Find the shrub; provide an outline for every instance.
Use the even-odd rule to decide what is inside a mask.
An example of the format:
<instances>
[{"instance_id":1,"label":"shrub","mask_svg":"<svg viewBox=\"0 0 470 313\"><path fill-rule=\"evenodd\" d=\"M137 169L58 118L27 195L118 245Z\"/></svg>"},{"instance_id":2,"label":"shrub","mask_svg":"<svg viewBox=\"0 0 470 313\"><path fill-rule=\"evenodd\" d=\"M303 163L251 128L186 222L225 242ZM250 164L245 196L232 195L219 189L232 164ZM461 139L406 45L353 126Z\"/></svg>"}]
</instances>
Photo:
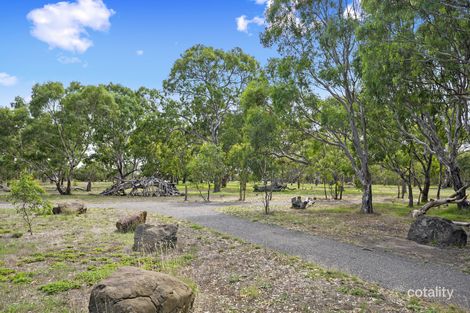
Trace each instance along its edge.
<instances>
[{"instance_id":1,"label":"shrub","mask_svg":"<svg viewBox=\"0 0 470 313\"><path fill-rule=\"evenodd\" d=\"M42 196L45 192L34 178L30 175L26 173L22 173L19 180L11 183L11 192L8 199L16 208L18 213L20 214L27 225L29 233L32 235L32 220L35 215L41 215L50 214L51 210L51 206L49 202L42 199Z\"/></svg>"}]
</instances>

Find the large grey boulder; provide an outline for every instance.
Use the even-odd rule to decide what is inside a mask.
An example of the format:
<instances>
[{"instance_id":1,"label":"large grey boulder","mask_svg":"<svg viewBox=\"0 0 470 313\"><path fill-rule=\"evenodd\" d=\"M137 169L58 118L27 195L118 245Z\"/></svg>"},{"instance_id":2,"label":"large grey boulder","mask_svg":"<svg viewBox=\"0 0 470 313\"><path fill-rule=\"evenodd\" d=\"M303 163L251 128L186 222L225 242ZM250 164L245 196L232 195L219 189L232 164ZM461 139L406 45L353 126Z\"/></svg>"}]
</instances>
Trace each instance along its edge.
<instances>
[{"instance_id":1,"label":"large grey boulder","mask_svg":"<svg viewBox=\"0 0 470 313\"><path fill-rule=\"evenodd\" d=\"M78 202L64 202L62 203L58 203L52 210L54 215L55 214L82 214L86 213L87 209L87 208L84 203Z\"/></svg>"},{"instance_id":2,"label":"large grey boulder","mask_svg":"<svg viewBox=\"0 0 470 313\"><path fill-rule=\"evenodd\" d=\"M138 225L134 234L134 244L133 249L134 251L153 252L158 251L162 248L172 247L176 246L178 225L176 224L148 225L150 224L142 224Z\"/></svg>"},{"instance_id":3,"label":"large grey boulder","mask_svg":"<svg viewBox=\"0 0 470 313\"><path fill-rule=\"evenodd\" d=\"M89 308L89 313L186 313L191 312L195 296L191 288L179 280L166 274L150 271L148 271L133 267L124 267L119 269L108 278L94 286L90 295Z\"/></svg>"},{"instance_id":4,"label":"large grey boulder","mask_svg":"<svg viewBox=\"0 0 470 313\"><path fill-rule=\"evenodd\" d=\"M421 216L414 221L409 230L407 238L410 240L423 244L429 244L441 246L457 246L461 247L466 245L467 241L467 235L465 231L462 227L455 225L452 221L437 217Z\"/></svg>"}]
</instances>

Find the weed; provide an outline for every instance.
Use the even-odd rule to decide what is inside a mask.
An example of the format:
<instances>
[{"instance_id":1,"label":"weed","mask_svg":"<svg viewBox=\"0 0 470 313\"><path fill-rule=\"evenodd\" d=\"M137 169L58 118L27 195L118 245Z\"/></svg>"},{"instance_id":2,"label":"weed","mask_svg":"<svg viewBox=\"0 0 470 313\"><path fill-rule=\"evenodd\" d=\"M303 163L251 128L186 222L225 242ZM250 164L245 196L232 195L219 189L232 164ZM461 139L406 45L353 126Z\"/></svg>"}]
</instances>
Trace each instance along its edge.
<instances>
[{"instance_id":1,"label":"weed","mask_svg":"<svg viewBox=\"0 0 470 313\"><path fill-rule=\"evenodd\" d=\"M231 274L228 279L229 283L233 284L234 283L240 282L241 278L240 275L236 274Z\"/></svg>"},{"instance_id":2,"label":"weed","mask_svg":"<svg viewBox=\"0 0 470 313\"><path fill-rule=\"evenodd\" d=\"M30 283L34 274L35 273L29 272L18 272L10 278L11 282L16 283L14 284Z\"/></svg>"},{"instance_id":3,"label":"weed","mask_svg":"<svg viewBox=\"0 0 470 313\"><path fill-rule=\"evenodd\" d=\"M258 287L254 285L249 285L251 286L246 286L240 289L240 296L249 298L253 299L259 297L260 293L261 293Z\"/></svg>"}]
</instances>

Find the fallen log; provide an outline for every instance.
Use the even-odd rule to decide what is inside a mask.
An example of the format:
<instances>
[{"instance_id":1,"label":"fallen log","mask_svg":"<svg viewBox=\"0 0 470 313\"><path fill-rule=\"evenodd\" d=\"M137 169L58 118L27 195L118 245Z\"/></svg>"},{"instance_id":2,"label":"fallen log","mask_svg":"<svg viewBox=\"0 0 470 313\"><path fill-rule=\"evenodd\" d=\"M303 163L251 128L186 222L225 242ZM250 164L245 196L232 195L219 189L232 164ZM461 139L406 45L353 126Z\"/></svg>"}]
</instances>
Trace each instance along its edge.
<instances>
[{"instance_id":1,"label":"fallen log","mask_svg":"<svg viewBox=\"0 0 470 313\"><path fill-rule=\"evenodd\" d=\"M147 223L146 222L147 212L143 211L138 214L133 215L122 218L118 221L117 220L116 227L118 232L125 232L134 231L137 227L138 225Z\"/></svg>"},{"instance_id":2,"label":"fallen log","mask_svg":"<svg viewBox=\"0 0 470 313\"><path fill-rule=\"evenodd\" d=\"M10 188L6 187L8 186L0 185L0 191L9 192L11 191Z\"/></svg>"},{"instance_id":3,"label":"fallen log","mask_svg":"<svg viewBox=\"0 0 470 313\"><path fill-rule=\"evenodd\" d=\"M417 217L421 216L427 213L427 211L434 207L436 207L447 204L454 203L458 204L466 201L467 197L467 196L463 197L463 199L460 195L460 193L470 187L470 184L466 184L458 190L453 194L447 198L435 200L429 202L424 205L419 210L415 210L412 212L412 216L416 218Z\"/></svg>"}]
</instances>

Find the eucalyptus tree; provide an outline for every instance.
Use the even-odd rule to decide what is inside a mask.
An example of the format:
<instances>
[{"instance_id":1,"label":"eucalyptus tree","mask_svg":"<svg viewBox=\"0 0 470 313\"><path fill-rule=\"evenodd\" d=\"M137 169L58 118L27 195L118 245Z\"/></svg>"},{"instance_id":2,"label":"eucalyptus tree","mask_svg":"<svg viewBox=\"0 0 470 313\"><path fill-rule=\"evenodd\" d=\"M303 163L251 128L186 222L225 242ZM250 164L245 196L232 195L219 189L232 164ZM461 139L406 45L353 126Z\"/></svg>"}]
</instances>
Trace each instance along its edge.
<instances>
[{"instance_id":1,"label":"eucalyptus tree","mask_svg":"<svg viewBox=\"0 0 470 313\"><path fill-rule=\"evenodd\" d=\"M0 183L17 177L19 172L21 172L22 165L18 157L20 156L18 154L21 150L21 132L22 130L28 122L29 118L28 110L22 98L17 98L14 104L13 102L11 108L5 107L0 107Z\"/></svg>"},{"instance_id":2,"label":"eucalyptus tree","mask_svg":"<svg viewBox=\"0 0 470 313\"><path fill-rule=\"evenodd\" d=\"M212 143L205 142L200 148L188 165L190 176L193 182L195 182L202 198L206 201L210 201L210 196L211 182L214 181L224 173L224 167L225 165L224 160L225 156L221 148ZM207 198L203 195L198 186L199 182L205 182L207 185Z\"/></svg>"},{"instance_id":3,"label":"eucalyptus tree","mask_svg":"<svg viewBox=\"0 0 470 313\"><path fill-rule=\"evenodd\" d=\"M147 95L151 90L146 91L142 89L135 91L122 85L112 84L103 86L115 100L109 102L110 107L106 110L110 113L105 120L99 120L99 124L93 126L96 130L94 138L96 158L97 158L108 167L113 168L116 180L124 180L130 175L134 173L138 170L141 161L132 146L132 138L140 121L144 119L145 115L155 104L150 104Z\"/></svg>"},{"instance_id":4,"label":"eucalyptus tree","mask_svg":"<svg viewBox=\"0 0 470 313\"><path fill-rule=\"evenodd\" d=\"M349 160L362 186L363 192L361 210L365 213L373 213L372 196L372 180L369 168L370 161L369 150L369 138L367 122L367 106L361 97L362 89L359 68L358 48L360 43L356 36L356 32L364 20L357 1L340 0L336 1L326 0L299 1L293 0L273 0L267 10L266 17L268 26L262 36L262 41L265 46L275 46L284 59L279 64L291 72L290 81L296 93L296 97L287 104L294 110L300 112L299 117L303 119L300 125L307 136L339 148L343 151ZM338 111L342 116L341 127L329 124L328 118L321 111L326 107L313 96L318 89L324 89L332 99L326 103L329 111Z\"/></svg>"},{"instance_id":5,"label":"eucalyptus tree","mask_svg":"<svg viewBox=\"0 0 470 313\"><path fill-rule=\"evenodd\" d=\"M239 48L226 51L201 45L196 45L187 50L183 54L174 64L167 80L164 81L164 88L168 96L175 101L169 101L166 110L171 110L183 124L187 132L202 142L207 142L217 146L220 146L220 136L224 121L228 115L239 110L239 97L251 79L256 76L259 69L257 61L252 57L246 54ZM214 181L214 190L218 191L220 187L220 177Z\"/></svg>"},{"instance_id":6,"label":"eucalyptus tree","mask_svg":"<svg viewBox=\"0 0 470 313\"><path fill-rule=\"evenodd\" d=\"M470 7L466 0L448 1L389 1L365 0L360 2L369 16L361 32L364 39L364 44L361 50L364 80L368 86L367 90L375 96L381 104L387 106L394 112L399 125L403 133L425 148L427 152L433 154L446 168L451 177L453 186L460 200L465 199L465 187L457 160L459 152L468 138L470 126L469 121L469 105L470 47L467 42L470 37ZM468 202L460 201L459 206L467 206Z\"/></svg>"},{"instance_id":7,"label":"eucalyptus tree","mask_svg":"<svg viewBox=\"0 0 470 313\"><path fill-rule=\"evenodd\" d=\"M88 154L93 141L94 126L106 119L109 114L107 110L114 99L103 87L83 86L77 83L71 83L66 89L60 82L50 82L43 84L37 84L33 87L31 100L29 104L29 108L32 119L22 133L22 159L28 163L32 169L45 176L55 183L59 194L71 194L72 181L75 170ZM65 180L66 186L62 186Z\"/></svg>"},{"instance_id":8,"label":"eucalyptus tree","mask_svg":"<svg viewBox=\"0 0 470 313\"><path fill-rule=\"evenodd\" d=\"M271 103L270 92L270 88L267 81L262 78L251 82L242 95L242 105L244 112L244 125L243 130L245 141L249 144L250 148L246 148L248 155L252 155L249 165L252 172L257 179L262 181L264 185L264 196L263 201L265 214L269 214L270 210L270 201L272 198L272 188L268 188L268 182L274 183L279 170L278 159L275 154L278 149L281 138L281 123L274 111Z\"/></svg>"}]
</instances>

